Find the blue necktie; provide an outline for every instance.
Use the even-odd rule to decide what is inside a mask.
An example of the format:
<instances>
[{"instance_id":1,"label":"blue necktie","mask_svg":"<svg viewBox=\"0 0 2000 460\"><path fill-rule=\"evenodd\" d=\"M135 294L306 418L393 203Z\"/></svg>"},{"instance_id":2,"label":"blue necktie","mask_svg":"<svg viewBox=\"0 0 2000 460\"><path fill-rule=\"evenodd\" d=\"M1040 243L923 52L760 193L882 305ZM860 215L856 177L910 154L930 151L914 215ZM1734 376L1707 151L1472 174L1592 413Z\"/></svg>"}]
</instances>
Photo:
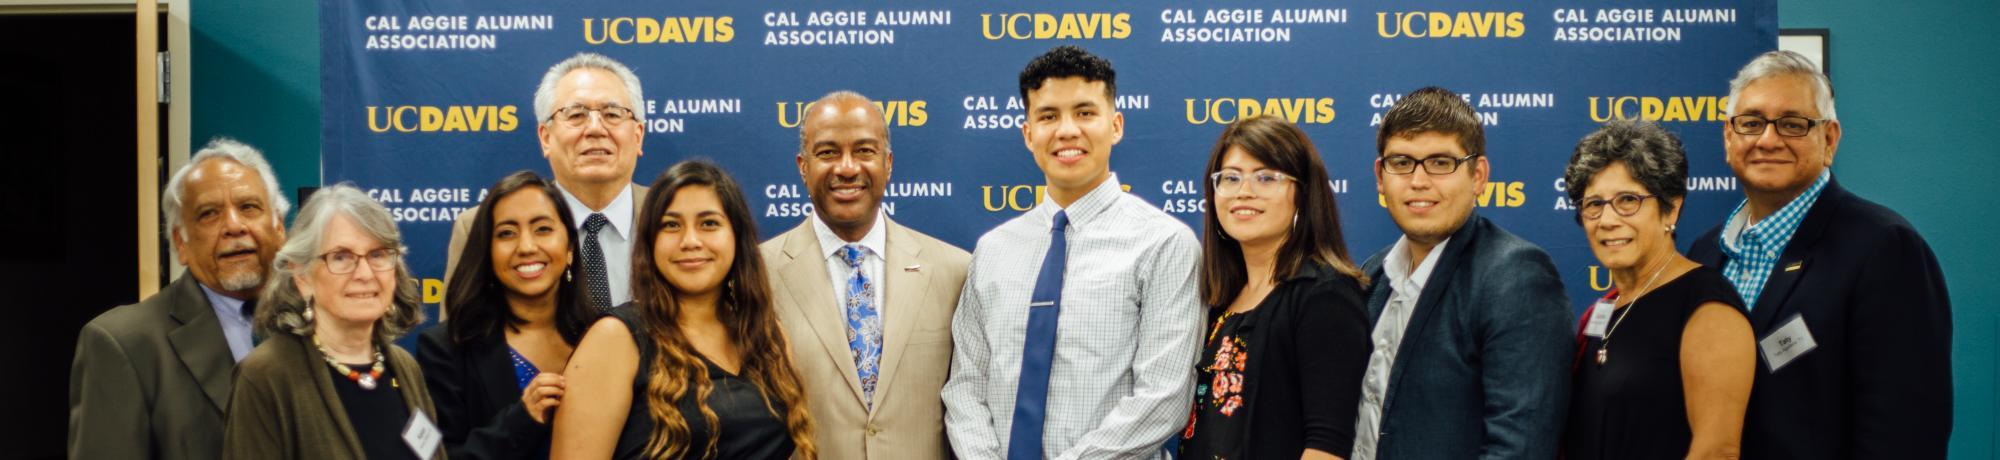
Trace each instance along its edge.
<instances>
[{"instance_id":1,"label":"blue necktie","mask_svg":"<svg viewBox=\"0 0 2000 460\"><path fill-rule=\"evenodd\" d=\"M1008 460L1043 459L1043 435L1049 379L1056 341L1067 249L1065 231L1068 221L1065 211L1059 211L1054 215L1050 246L1044 260L1034 289L1027 326L1008 449Z\"/></svg>"},{"instance_id":2,"label":"blue necktie","mask_svg":"<svg viewBox=\"0 0 2000 460\"><path fill-rule=\"evenodd\" d=\"M873 282L868 279L861 265L866 253L858 244L850 244L841 248L841 256L852 272L846 283L846 320L848 327L848 340L863 393L865 405L872 410L872 395L878 380L883 334L882 321L876 306Z\"/></svg>"}]
</instances>

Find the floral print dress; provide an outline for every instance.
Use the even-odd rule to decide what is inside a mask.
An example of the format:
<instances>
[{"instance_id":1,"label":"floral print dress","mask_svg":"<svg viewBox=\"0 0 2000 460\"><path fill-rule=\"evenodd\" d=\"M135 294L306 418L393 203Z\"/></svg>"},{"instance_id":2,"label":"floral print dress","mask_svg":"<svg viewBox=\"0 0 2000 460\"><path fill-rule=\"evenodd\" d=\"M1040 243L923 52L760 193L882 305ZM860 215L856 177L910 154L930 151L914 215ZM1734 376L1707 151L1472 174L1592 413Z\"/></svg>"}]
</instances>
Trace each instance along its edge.
<instances>
[{"instance_id":1,"label":"floral print dress","mask_svg":"<svg viewBox=\"0 0 2000 460\"><path fill-rule=\"evenodd\" d=\"M1198 376L1194 405L1187 425L1182 434L1180 458L1203 460L1240 458L1245 437L1243 426L1248 420L1244 394L1249 347L1247 343L1258 309L1240 313L1223 313L1215 317L1207 338L1201 361L1197 364Z\"/></svg>"}]
</instances>

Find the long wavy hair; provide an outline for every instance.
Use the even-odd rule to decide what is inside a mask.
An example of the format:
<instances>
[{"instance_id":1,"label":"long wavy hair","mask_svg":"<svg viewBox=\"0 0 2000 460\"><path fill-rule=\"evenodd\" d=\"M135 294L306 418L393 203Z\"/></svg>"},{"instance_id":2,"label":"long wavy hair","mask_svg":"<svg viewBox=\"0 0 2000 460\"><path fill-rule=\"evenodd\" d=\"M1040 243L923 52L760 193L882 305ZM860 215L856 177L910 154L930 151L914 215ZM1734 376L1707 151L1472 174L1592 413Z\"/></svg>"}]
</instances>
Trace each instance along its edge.
<instances>
[{"instance_id":1,"label":"long wavy hair","mask_svg":"<svg viewBox=\"0 0 2000 460\"><path fill-rule=\"evenodd\" d=\"M664 213L681 189L691 186L709 186L716 192L734 236L734 263L728 270L716 316L728 331L728 338L743 355L742 375L762 392L767 410L785 422L799 458L817 458L803 385L792 362L788 344L772 306L768 279L757 243L758 233L741 189L734 180L714 164L699 160L679 162L665 171L651 184L634 238L632 277L633 296L649 338L657 350L652 360L645 397L655 426L644 452L653 458L679 458L696 445L678 403L692 391L701 416L711 428L709 438L700 442L702 459L714 455L717 442L718 417L705 402L713 390L708 372L678 326L680 307L677 294L653 259L656 237L662 229Z\"/></svg>"},{"instance_id":2,"label":"long wavy hair","mask_svg":"<svg viewBox=\"0 0 2000 460\"><path fill-rule=\"evenodd\" d=\"M1203 220L1203 250L1200 297L1213 308L1227 308L1249 280L1240 242L1228 237L1219 222L1221 203L1217 200L1213 182L1207 176L1221 170L1226 154L1233 148L1238 148L1267 167L1296 179L1293 203L1297 214L1295 222L1277 252L1273 277L1282 280L1296 273L1304 263L1315 262L1328 266L1366 286L1366 277L1350 258L1339 220L1339 213L1328 173L1319 154L1305 133L1284 119L1266 116L1238 120L1225 128L1212 149L1203 177L1203 193L1209 204Z\"/></svg>"},{"instance_id":3,"label":"long wavy hair","mask_svg":"<svg viewBox=\"0 0 2000 460\"><path fill-rule=\"evenodd\" d=\"M506 300L506 288L495 273L492 257L495 206L501 199L519 192L545 194L553 205L561 230L568 235L568 254L580 254L573 218L564 200L552 184L535 173L523 170L507 175L490 188L486 199L479 204L456 268L449 276L449 290L445 310L449 318L445 323L452 341L461 344L475 338L518 328L525 320L514 315ZM588 299L588 289L582 289L568 272L558 280L554 321L556 329L563 340L573 346L580 340L588 324L597 315ZM568 269L576 269L577 265L571 262Z\"/></svg>"}]
</instances>

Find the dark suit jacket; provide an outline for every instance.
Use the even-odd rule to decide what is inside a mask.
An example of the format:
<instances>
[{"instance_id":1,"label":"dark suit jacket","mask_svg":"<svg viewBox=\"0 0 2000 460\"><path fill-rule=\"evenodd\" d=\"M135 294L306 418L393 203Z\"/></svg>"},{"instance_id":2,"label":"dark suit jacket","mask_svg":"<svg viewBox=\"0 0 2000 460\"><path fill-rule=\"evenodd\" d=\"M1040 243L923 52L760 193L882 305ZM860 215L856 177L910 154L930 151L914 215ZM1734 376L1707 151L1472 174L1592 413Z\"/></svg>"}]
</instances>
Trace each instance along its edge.
<instances>
[{"instance_id":1,"label":"dark suit jacket","mask_svg":"<svg viewBox=\"0 0 2000 460\"><path fill-rule=\"evenodd\" d=\"M220 456L225 410L231 390L231 370L235 364L217 317L193 276L185 274L167 288L137 304L122 306L105 312L84 326L79 336L69 381L70 408L68 451L69 458L213 459Z\"/></svg>"},{"instance_id":2,"label":"dark suit jacket","mask_svg":"<svg viewBox=\"0 0 2000 460\"><path fill-rule=\"evenodd\" d=\"M1948 291L1937 259L1913 226L1893 211L1850 193L1831 180L1805 216L1770 274L1749 316L1754 331L1760 341L1796 315L1803 318L1817 347L1772 373L1767 362L1758 367L1744 425L1743 452L1745 458L1944 458L1952 425L1951 321ZM1728 257L1720 250L1720 225L1698 238L1689 257L1707 266L1724 268Z\"/></svg>"},{"instance_id":3,"label":"dark suit jacket","mask_svg":"<svg viewBox=\"0 0 2000 460\"><path fill-rule=\"evenodd\" d=\"M1397 460L1415 458L1462 459L1475 458L1548 459L1556 456L1567 410L1570 367L1575 349L1572 333L1573 319L1560 279L1547 253L1475 214L1446 243L1407 325L1388 383L1377 451L1378 458ZM1372 281L1368 305L1371 323L1379 320L1392 292L1382 266L1388 248L1368 259L1363 269Z\"/></svg>"},{"instance_id":4,"label":"dark suit jacket","mask_svg":"<svg viewBox=\"0 0 2000 460\"><path fill-rule=\"evenodd\" d=\"M521 391L518 387L511 357L503 334L488 334L457 345L450 340L447 324L440 323L419 335L415 356L424 373L427 386L439 413L438 427L444 434L444 445L453 456L462 459L545 458L550 451L550 427L534 421L520 402Z\"/></svg>"},{"instance_id":5,"label":"dark suit jacket","mask_svg":"<svg viewBox=\"0 0 2000 460\"><path fill-rule=\"evenodd\" d=\"M322 354L306 338L285 333L279 333L266 339L241 362L237 370L223 445L223 459L325 459L334 460L362 458L364 454L358 437L336 392ZM399 391L410 411L421 411L435 423L437 413L422 382L423 374L409 353L394 344L381 344L392 379L375 391ZM442 460L447 456L441 445L431 459Z\"/></svg>"}]
</instances>

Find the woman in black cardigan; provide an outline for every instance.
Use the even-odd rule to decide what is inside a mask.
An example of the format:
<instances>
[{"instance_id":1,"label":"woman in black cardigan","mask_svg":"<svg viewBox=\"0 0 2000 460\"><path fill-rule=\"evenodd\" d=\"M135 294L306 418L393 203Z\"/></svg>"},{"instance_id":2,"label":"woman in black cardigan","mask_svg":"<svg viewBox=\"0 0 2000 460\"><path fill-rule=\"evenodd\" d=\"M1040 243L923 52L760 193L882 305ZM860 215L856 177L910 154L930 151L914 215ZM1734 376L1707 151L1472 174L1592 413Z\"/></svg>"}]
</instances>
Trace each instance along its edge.
<instances>
[{"instance_id":1,"label":"woman in black cardigan","mask_svg":"<svg viewBox=\"0 0 2000 460\"><path fill-rule=\"evenodd\" d=\"M524 171L511 174L495 184L477 210L457 270L451 274L446 309L448 320L420 335L416 355L436 404L446 449L459 459L546 458L549 453L549 414L560 402L565 386L560 374L592 314L572 268L577 246L572 215L554 186L533 173Z\"/></svg>"},{"instance_id":2,"label":"woman in black cardigan","mask_svg":"<svg viewBox=\"0 0 2000 460\"><path fill-rule=\"evenodd\" d=\"M1360 385L1370 352L1360 272L1347 254L1327 173L1318 154L1303 132L1280 118L1257 117L1240 120L1226 128L1210 154L1205 195L1211 205L1205 214L1201 295L1210 309L1210 321L1197 367L1198 379L1192 414L1181 437L1180 458L1207 460L1245 458L1345 458L1351 453Z\"/></svg>"}]
</instances>

